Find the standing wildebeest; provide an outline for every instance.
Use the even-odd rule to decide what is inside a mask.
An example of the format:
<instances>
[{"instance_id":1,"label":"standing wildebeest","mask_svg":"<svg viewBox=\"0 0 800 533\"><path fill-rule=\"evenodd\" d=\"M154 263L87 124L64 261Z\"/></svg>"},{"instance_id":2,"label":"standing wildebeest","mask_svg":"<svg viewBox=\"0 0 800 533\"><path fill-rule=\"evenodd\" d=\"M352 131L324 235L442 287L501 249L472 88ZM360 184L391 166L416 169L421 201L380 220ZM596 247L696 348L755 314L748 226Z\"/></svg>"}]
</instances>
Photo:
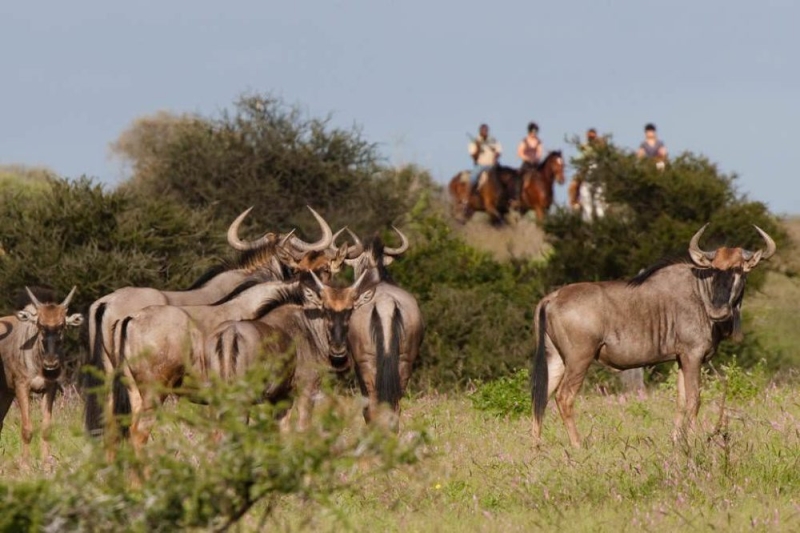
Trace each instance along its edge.
<instances>
[{"instance_id":1,"label":"standing wildebeest","mask_svg":"<svg viewBox=\"0 0 800 533\"><path fill-rule=\"evenodd\" d=\"M369 422L377 417L379 403L386 403L394 410L395 416L392 425L399 423L400 401L411 375L413 364L419 352L424 333L424 326L421 313L416 300L411 294L394 284L386 268L396 257L404 253L409 247L408 239L398 229L394 228L402 240L399 248L386 247L379 237L375 237L365 250L355 235L351 234L356 244L350 251L352 258L345 261L352 266L356 276L367 275L366 281L375 285L375 294L371 302L354 311L350 321L348 341L352 357L356 365L356 373L362 394L369 402L364 410L365 421Z\"/></svg>"},{"instance_id":2,"label":"standing wildebeest","mask_svg":"<svg viewBox=\"0 0 800 533\"><path fill-rule=\"evenodd\" d=\"M542 221L546 212L550 209L553 202L553 186L554 182L561 184L565 182L564 173L564 164L561 150L549 152L536 169L529 169L521 172L521 181L520 210L523 215L529 210L534 210L538 221Z\"/></svg>"},{"instance_id":3,"label":"standing wildebeest","mask_svg":"<svg viewBox=\"0 0 800 533\"><path fill-rule=\"evenodd\" d=\"M21 424L23 457L27 460L32 436L32 423L30 418L29 405L31 392L44 393L42 404L42 457L48 457L47 434L52 415L52 409L64 363L63 340L64 329L68 326L79 326L83 320L82 314L67 315L67 309L76 290L75 286L61 304L47 302L43 303L26 287L31 303L15 315L0 319L0 358L2 362L0 369L0 430L12 402L16 398L21 414Z\"/></svg>"},{"instance_id":4,"label":"standing wildebeest","mask_svg":"<svg viewBox=\"0 0 800 533\"><path fill-rule=\"evenodd\" d=\"M247 289L225 303L209 306L151 306L123 319L114 340L119 361L115 372L124 377L124 382L115 379L111 411L116 415L131 413L130 437L135 447L139 448L148 440L153 421L154 410L175 388L181 385L187 374L202 378L207 358L205 351L207 338L222 322L229 321L256 320L285 304L296 303L319 311L327 332L327 344L334 356L338 347L346 345L347 321L352 310L369 301L373 293L372 288L363 284L364 275L350 287L334 288L326 285L311 271L314 284L311 288L303 282L266 282ZM89 429L95 431L100 429L101 418L98 405L90 414L87 407L87 422L94 421Z\"/></svg>"},{"instance_id":5,"label":"standing wildebeest","mask_svg":"<svg viewBox=\"0 0 800 533\"><path fill-rule=\"evenodd\" d=\"M707 224L691 238L689 249L690 261L656 265L638 275L629 282L615 281L572 284L557 290L544 297L537 307L534 327L538 337L532 380L533 412L532 437L539 444L542 420L549 396L555 391L557 405L573 446L580 447L580 441L573 415L573 405L588 368L593 360L621 370L676 360L679 366L678 383L678 410L675 421L676 433L686 425L693 427L699 407L699 387L701 364L713 355L721 339L730 335L740 337L740 314L746 275L763 259L771 257L776 249L775 243L761 228L755 228L766 242L768 248L754 252L739 248L723 247L711 252L702 251L697 244Z\"/></svg>"},{"instance_id":6,"label":"standing wildebeest","mask_svg":"<svg viewBox=\"0 0 800 533\"><path fill-rule=\"evenodd\" d=\"M455 175L451 180L448 188L454 204L454 214L459 221L466 222L475 211L485 211L491 218L492 224L499 225L504 222L504 217L508 213L510 199L514 197L519 177L518 171L513 168L498 165L488 171L483 172L479 178L478 186L474 191L470 179L470 171L463 171Z\"/></svg>"}]
</instances>

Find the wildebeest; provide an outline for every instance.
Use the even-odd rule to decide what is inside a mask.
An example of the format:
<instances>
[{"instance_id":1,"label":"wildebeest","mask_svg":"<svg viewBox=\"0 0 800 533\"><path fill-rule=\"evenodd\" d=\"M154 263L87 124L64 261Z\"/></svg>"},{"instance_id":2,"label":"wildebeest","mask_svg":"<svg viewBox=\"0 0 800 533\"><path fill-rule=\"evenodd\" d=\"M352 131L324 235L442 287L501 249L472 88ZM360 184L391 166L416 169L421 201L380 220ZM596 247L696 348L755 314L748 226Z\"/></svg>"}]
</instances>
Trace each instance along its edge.
<instances>
[{"instance_id":1,"label":"wildebeest","mask_svg":"<svg viewBox=\"0 0 800 533\"><path fill-rule=\"evenodd\" d=\"M529 169L522 171L520 176L521 182L520 211L523 215L529 210L534 210L538 221L542 221L546 212L550 209L553 202L553 182L564 184L564 164L562 154L559 150L549 152L536 169Z\"/></svg>"},{"instance_id":2,"label":"wildebeest","mask_svg":"<svg viewBox=\"0 0 800 533\"><path fill-rule=\"evenodd\" d=\"M363 413L367 422L376 419L380 402L387 404L394 410L393 426L399 421L400 401L410 378L414 361L418 355L424 332L424 326L421 313L415 298L393 282L386 268L396 257L404 253L409 247L408 239L398 229L394 228L403 243L397 248L386 247L379 237L375 237L365 249L356 236L350 233L357 244L350 250L352 257L345 261L352 266L356 276L367 276L366 280L375 285L375 294L371 302L354 311L350 321L348 341L362 395L369 401Z\"/></svg>"},{"instance_id":3,"label":"wildebeest","mask_svg":"<svg viewBox=\"0 0 800 533\"><path fill-rule=\"evenodd\" d=\"M334 288L324 284L313 272L308 273L315 283L309 285L302 281L262 283L243 291L234 298L216 306L150 306L122 320L115 338L115 343L118 362L114 371L124 377L123 381L115 380L111 410L116 415L131 414L130 437L135 447L139 448L147 441L153 421L153 410L191 373L195 379L207 375L205 350L207 337L224 321L258 320L284 304L297 304L320 311L327 335L327 344L334 354L336 347L344 344L347 333L347 320L352 310L369 301L373 293L372 288L363 284L364 275L348 288ZM101 430L102 419L98 405L91 413L87 404L87 426L90 431Z\"/></svg>"},{"instance_id":4,"label":"wildebeest","mask_svg":"<svg viewBox=\"0 0 800 533\"><path fill-rule=\"evenodd\" d=\"M64 365L63 334L66 327L80 326L84 318L79 313L67 315L68 307L76 291L75 286L62 303L42 302L26 287L31 303L14 315L0 318L0 358L2 362L0 369L0 432L7 413L15 397L20 410L23 458L27 459L32 438L32 423L30 417L30 392L43 393L42 410L42 456L46 458L49 454L47 443L47 432L51 421L53 404Z\"/></svg>"},{"instance_id":5,"label":"wildebeest","mask_svg":"<svg viewBox=\"0 0 800 533\"><path fill-rule=\"evenodd\" d=\"M643 272L629 282L619 281L579 283L566 286L545 296L537 306L534 326L538 339L532 374L533 417L532 432L534 443L539 444L542 420L549 397L555 390L557 405L573 446L580 447L580 441L573 414L573 405L588 368L593 360L613 368L622 370L676 360L679 366L678 383L678 409L675 421L676 433L687 426L693 428L700 402L699 392L701 364L714 354L720 341L728 335L740 336L740 315L746 275L763 259L771 257L777 248L773 239L760 228L755 228L767 244L766 249L753 252L740 248L723 247L709 253L700 249L698 244L707 224L690 239L689 260L670 264L659 264Z\"/></svg>"}]
</instances>

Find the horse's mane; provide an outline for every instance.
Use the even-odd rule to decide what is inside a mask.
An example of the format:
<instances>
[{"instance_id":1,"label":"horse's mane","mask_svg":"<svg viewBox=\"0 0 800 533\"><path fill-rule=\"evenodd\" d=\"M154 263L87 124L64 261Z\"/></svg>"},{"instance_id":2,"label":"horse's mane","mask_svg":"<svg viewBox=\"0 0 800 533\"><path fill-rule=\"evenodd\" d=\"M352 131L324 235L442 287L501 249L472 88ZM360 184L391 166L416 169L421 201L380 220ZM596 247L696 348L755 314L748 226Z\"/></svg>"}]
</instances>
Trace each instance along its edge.
<instances>
[{"instance_id":1,"label":"horse's mane","mask_svg":"<svg viewBox=\"0 0 800 533\"><path fill-rule=\"evenodd\" d=\"M670 266L678 264L691 264L691 259L686 255L674 256L663 258L652 265L642 270L635 276L628 281L627 285L630 287L637 287L641 285L656 273L661 270Z\"/></svg>"},{"instance_id":2,"label":"horse's mane","mask_svg":"<svg viewBox=\"0 0 800 533\"><path fill-rule=\"evenodd\" d=\"M537 165L537 171L543 171L547 163L554 157L561 157L562 155L561 150L554 150L549 152L548 152L547 156Z\"/></svg>"}]
</instances>

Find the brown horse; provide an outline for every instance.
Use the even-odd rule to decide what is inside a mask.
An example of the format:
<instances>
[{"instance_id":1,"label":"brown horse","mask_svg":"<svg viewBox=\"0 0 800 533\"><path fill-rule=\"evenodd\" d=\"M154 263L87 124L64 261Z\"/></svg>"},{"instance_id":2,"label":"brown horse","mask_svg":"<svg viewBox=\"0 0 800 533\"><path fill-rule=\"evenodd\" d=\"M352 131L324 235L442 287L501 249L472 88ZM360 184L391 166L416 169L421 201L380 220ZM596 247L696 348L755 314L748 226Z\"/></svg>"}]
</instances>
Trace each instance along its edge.
<instances>
[{"instance_id":1,"label":"brown horse","mask_svg":"<svg viewBox=\"0 0 800 533\"><path fill-rule=\"evenodd\" d=\"M474 191L469 180L470 171L463 171L455 175L451 180L448 188L454 203L454 216L462 223L467 221L475 211L484 211L489 214L493 225L503 224L505 216L509 209L509 201L514 195L514 190L519 179L519 172L513 168L499 165L480 175L478 188Z\"/></svg>"},{"instance_id":2,"label":"brown horse","mask_svg":"<svg viewBox=\"0 0 800 533\"><path fill-rule=\"evenodd\" d=\"M520 210L523 215L529 210L535 210L537 218L541 223L553 202L553 183L564 184L565 180L564 173L564 163L560 149L549 153L536 169L527 169L521 172L522 188L520 203Z\"/></svg>"}]
</instances>

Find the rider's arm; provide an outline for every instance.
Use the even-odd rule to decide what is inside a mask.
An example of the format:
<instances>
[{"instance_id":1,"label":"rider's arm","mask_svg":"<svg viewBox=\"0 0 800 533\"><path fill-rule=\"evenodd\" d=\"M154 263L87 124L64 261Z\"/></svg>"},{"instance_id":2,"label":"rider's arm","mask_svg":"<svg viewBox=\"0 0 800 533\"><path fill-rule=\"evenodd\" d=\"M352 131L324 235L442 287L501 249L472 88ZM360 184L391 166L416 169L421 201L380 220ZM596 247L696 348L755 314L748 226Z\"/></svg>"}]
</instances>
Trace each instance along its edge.
<instances>
[{"instance_id":1,"label":"rider's arm","mask_svg":"<svg viewBox=\"0 0 800 533\"><path fill-rule=\"evenodd\" d=\"M543 147L541 141L537 144L536 155L537 161L542 161L543 157Z\"/></svg>"},{"instance_id":2,"label":"rider's arm","mask_svg":"<svg viewBox=\"0 0 800 533\"><path fill-rule=\"evenodd\" d=\"M642 147L641 144L636 153L637 157L641 159L642 158L644 158L646 154L645 153L643 146Z\"/></svg>"},{"instance_id":3,"label":"rider's arm","mask_svg":"<svg viewBox=\"0 0 800 533\"><path fill-rule=\"evenodd\" d=\"M662 143L658 150L658 154L663 158L666 159L667 157L667 151L666 146Z\"/></svg>"},{"instance_id":4,"label":"rider's arm","mask_svg":"<svg viewBox=\"0 0 800 533\"><path fill-rule=\"evenodd\" d=\"M527 161L527 160L525 156L525 140L524 140L519 143L518 147L517 152L518 157L523 161Z\"/></svg>"}]
</instances>

